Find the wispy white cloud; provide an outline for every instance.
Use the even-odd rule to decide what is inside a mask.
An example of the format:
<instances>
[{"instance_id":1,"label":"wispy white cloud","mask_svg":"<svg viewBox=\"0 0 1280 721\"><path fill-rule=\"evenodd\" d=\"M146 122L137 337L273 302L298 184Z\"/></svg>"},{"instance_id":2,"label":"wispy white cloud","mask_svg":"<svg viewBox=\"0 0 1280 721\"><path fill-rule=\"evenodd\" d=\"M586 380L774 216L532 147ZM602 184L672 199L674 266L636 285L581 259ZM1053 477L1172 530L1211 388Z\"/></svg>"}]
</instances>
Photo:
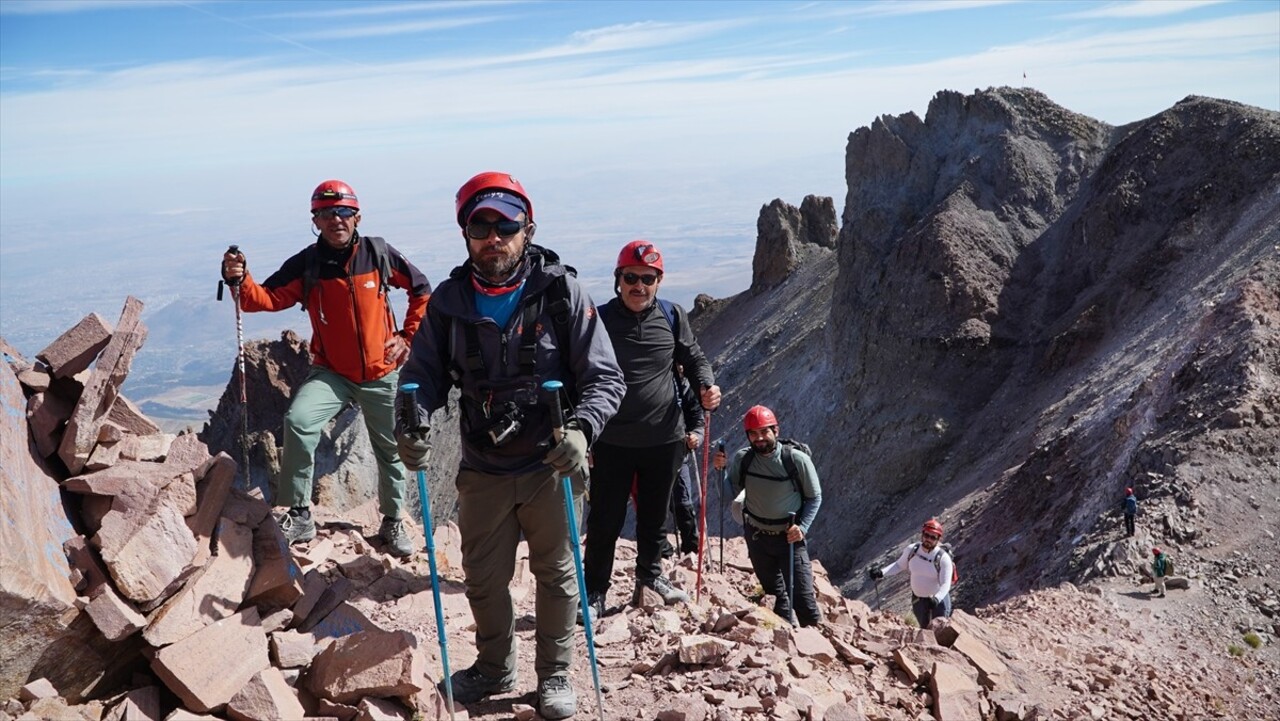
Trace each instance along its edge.
<instances>
[{"instance_id":1,"label":"wispy white cloud","mask_svg":"<svg viewBox=\"0 0 1280 721\"><path fill-rule=\"evenodd\" d=\"M500 21L500 17L473 17L462 18L445 18L396 22L372 25L350 25L292 34L294 40L331 40L397 36L452 29Z\"/></svg>"},{"instance_id":2,"label":"wispy white cloud","mask_svg":"<svg viewBox=\"0 0 1280 721\"><path fill-rule=\"evenodd\" d=\"M881 17L932 14L942 12L952 12L967 11L1017 2L1017 0L922 0L904 1L894 0L879 2L844 4L816 3L804 6L804 10L817 10L822 16L842 16Z\"/></svg>"},{"instance_id":3,"label":"wispy white cloud","mask_svg":"<svg viewBox=\"0 0 1280 721\"><path fill-rule=\"evenodd\" d=\"M256 15L257 19L323 19L367 17L429 12L440 12L461 9L473 10L479 8L487 8L529 4L527 0L443 0L428 2L384 2L352 4L329 8L309 5L307 10Z\"/></svg>"},{"instance_id":4,"label":"wispy white cloud","mask_svg":"<svg viewBox=\"0 0 1280 721\"><path fill-rule=\"evenodd\" d=\"M1057 17L1065 19L1096 19L1149 18L1176 14L1222 3L1226 0L1134 0L1130 2L1111 3L1104 6L1062 14Z\"/></svg>"},{"instance_id":5,"label":"wispy white cloud","mask_svg":"<svg viewBox=\"0 0 1280 721\"><path fill-rule=\"evenodd\" d=\"M173 6L173 0L60 0L56 1L46 0L4 0L0 5L0 14L21 15L66 14L88 11L109 10L128 10L148 7ZM202 0L191 0L196 3Z\"/></svg>"}]
</instances>

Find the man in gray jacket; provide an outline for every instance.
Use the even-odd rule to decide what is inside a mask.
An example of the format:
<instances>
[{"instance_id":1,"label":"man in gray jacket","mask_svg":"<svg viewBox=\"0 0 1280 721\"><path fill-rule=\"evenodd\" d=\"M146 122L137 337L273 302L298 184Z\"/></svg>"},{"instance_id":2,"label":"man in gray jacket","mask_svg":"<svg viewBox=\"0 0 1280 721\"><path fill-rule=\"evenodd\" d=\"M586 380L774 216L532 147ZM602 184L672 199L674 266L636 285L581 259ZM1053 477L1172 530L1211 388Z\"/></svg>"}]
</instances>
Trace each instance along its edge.
<instances>
[{"instance_id":1,"label":"man in gray jacket","mask_svg":"<svg viewBox=\"0 0 1280 721\"><path fill-rule=\"evenodd\" d=\"M478 658L473 666L452 674L454 700L465 705L516 687L515 618L509 586L514 571L516 546L522 537L528 542L530 567L537 580L536 660L539 712L544 719L564 719L576 713L576 697L568 677L578 596L567 521L559 477L572 477L576 512L581 513L588 448L617 410L626 385L605 330L588 295L552 251L533 245L533 206L522 186L508 174L489 172L472 177L458 192L456 211L468 246L469 260L452 272L432 297L425 320L416 335L400 381L417 383L418 420L444 405L452 385L460 388L461 463L456 478L466 592L475 621ZM397 419L401 459L412 471L425 467L430 453L425 427ZM564 439L553 447L551 413L539 385L548 379L563 382L568 398Z\"/></svg>"}]
</instances>

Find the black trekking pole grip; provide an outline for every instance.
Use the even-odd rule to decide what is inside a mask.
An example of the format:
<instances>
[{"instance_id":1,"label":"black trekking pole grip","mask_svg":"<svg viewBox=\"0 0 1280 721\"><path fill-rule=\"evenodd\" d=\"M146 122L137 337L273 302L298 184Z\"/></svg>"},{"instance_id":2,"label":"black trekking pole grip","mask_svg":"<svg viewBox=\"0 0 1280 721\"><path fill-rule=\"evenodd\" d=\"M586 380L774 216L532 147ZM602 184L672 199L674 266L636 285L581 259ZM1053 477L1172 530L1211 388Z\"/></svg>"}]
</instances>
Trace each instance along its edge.
<instances>
[{"instance_id":1,"label":"black trekking pole grip","mask_svg":"<svg viewBox=\"0 0 1280 721\"><path fill-rule=\"evenodd\" d=\"M563 412L560 399L560 391L563 386L562 382L555 380L547 380L542 385L542 389L551 396L549 403L552 416L553 437L557 445L562 440L564 433L564 423Z\"/></svg>"},{"instance_id":2,"label":"black trekking pole grip","mask_svg":"<svg viewBox=\"0 0 1280 721\"><path fill-rule=\"evenodd\" d=\"M423 425L419 416L415 394L420 384L410 382L399 385L399 392L396 397L396 415L403 425L402 430L406 432L418 431Z\"/></svg>"},{"instance_id":3,"label":"black trekking pole grip","mask_svg":"<svg viewBox=\"0 0 1280 721\"><path fill-rule=\"evenodd\" d=\"M243 257L243 255L240 251L238 245L232 243L227 250L227 254L234 254ZM243 275L242 277L231 279L225 279L226 284L233 287L239 286L243 280ZM221 289L220 287L219 300L221 300Z\"/></svg>"}]
</instances>

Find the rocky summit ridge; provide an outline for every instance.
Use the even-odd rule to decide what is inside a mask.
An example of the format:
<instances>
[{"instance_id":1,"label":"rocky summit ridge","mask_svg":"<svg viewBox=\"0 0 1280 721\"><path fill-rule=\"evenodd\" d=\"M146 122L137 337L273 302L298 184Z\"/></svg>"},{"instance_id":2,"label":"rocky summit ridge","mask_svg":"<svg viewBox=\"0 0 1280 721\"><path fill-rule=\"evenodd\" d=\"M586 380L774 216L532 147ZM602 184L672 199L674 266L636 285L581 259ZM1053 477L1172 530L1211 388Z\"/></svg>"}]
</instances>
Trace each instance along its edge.
<instances>
[{"instance_id":1,"label":"rocky summit ridge","mask_svg":"<svg viewBox=\"0 0 1280 721\"><path fill-rule=\"evenodd\" d=\"M751 288L729 299L698 298L692 317L727 396L711 432L737 445L737 417L756 402L777 410L784 433L812 444L825 500L811 536L824 624L793 630L760 595L736 527L713 512L700 594L694 558L671 563L670 574L696 601L668 607L651 595L630 606L632 544L621 543L607 612L595 629L606 718L687 720L1263 719L1280 717L1275 529L1280 502L1280 113L1194 96L1153 117L1117 128L1068 111L1032 89L937 94L925 115L884 116L850 134L846 155L848 191L839 218L829 197L766 203L760 213ZM165 434L118 391L146 337L139 302L130 298L115 325L93 313L29 361L0 341L3 417L0 551L0 718L152 719L257 718L449 718L433 685L442 670L425 552L396 560L377 543L370 451L350 408L333 421L317 458L317 539L287 549L269 513L280 421L310 359L298 335L247 345L249 473L241 468L244 415L236 376L201 433ZM944 520L960 566L957 615L923 630L909 623L902 576L871 584L863 570L896 554L932 514ZM452 515L457 419L444 411L432 420L438 452L429 473L450 660L455 671L474 657ZM533 719L533 582L522 560L514 580L520 660L517 690L455 713L457 719ZM1153 543L1173 553L1178 573L1167 598L1151 598L1143 574ZM583 719L595 717L595 694L581 637L573 678ZM1117 511L1123 487L1135 486L1141 502L1137 537L1123 538Z\"/></svg>"}]
</instances>

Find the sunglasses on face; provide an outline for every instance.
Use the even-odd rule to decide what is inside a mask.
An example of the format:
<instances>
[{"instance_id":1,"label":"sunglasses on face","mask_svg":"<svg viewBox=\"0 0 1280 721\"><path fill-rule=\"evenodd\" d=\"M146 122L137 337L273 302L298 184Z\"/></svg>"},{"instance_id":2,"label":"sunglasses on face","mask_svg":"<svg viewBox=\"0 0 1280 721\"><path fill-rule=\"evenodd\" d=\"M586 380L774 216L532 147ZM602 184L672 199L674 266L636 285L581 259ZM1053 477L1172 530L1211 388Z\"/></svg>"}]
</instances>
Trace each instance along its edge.
<instances>
[{"instance_id":1,"label":"sunglasses on face","mask_svg":"<svg viewBox=\"0 0 1280 721\"><path fill-rule=\"evenodd\" d=\"M476 220L469 221L465 230L468 238L479 240L487 239L491 233L496 232L498 236L503 238L513 236L522 230L528 224L524 221L503 219L491 222Z\"/></svg>"},{"instance_id":2,"label":"sunglasses on face","mask_svg":"<svg viewBox=\"0 0 1280 721\"><path fill-rule=\"evenodd\" d=\"M313 215L318 218L327 218L335 216L342 219L350 219L359 213L358 209L347 207L330 207L314 211Z\"/></svg>"},{"instance_id":3,"label":"sunglasses on face","mask_svg":"<svg viewBox=\"0 0 1280 721\"><path fill-rule=\"evenodd\" d=\"M926 533L922 534L925 539L937 540L941 538L941 536L935 534Z\"/></svg>"},{"instance_id":4,"label":"sunglasses on face","mask_svg":"<svg viewBox=\"0 0 1280 721\"><path fill-rule=\"evenodd\" d=\"M641 281L646 286L653 286L658 279L658 275L654 274L638 274L629 272L621 275L623 282L629 285L634 285Z\"/></svg>"}]
</instances>

